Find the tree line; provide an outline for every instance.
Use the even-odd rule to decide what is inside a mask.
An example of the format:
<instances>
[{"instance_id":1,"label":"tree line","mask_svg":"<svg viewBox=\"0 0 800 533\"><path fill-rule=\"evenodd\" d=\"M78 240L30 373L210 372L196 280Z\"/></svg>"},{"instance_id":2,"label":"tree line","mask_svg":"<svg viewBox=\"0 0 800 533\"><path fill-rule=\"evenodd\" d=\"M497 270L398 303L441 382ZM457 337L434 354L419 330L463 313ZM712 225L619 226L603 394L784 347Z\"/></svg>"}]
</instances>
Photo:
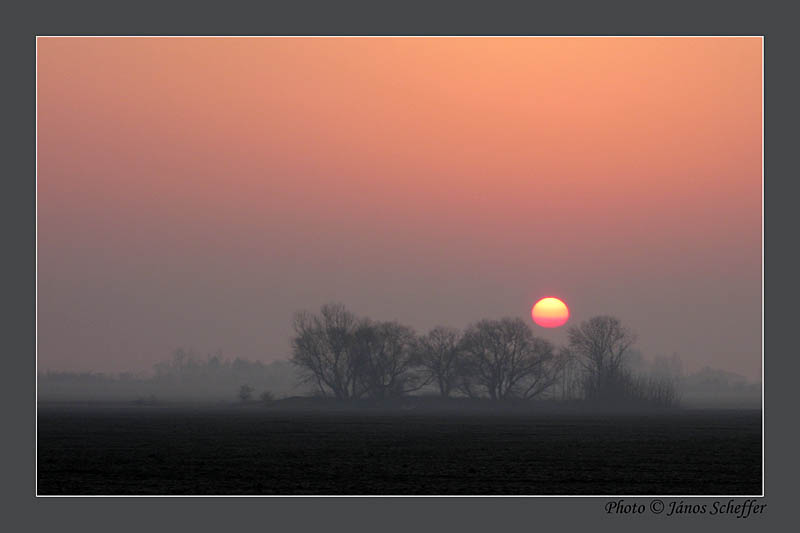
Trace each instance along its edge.
<instances>
[{"instance_id":1,"label":"tree line","mask_svg":"<svg viewBox=\"0 0 800 533\"><path fill-rule=\"evenodd\" d=\"M291 362L299 369L302 381L313 387L318 395L344 400L397 398L432 386L442 398L456 396L497 400L527 400L541 398L581 399L597 404L640 404L671 406L678 403L677 384L668 377L643 376L635 373L627 363L636 337L619 319L609 316L596 316L568 329L568 345L558 348L550 342L535 335L526 322L518 318L505 318L479 321L462 330L438 326L419 336L412 328L393 321L377 321L356 315L340 303L324 304L318 313L301 312L294 315Z\"/></svg>"}]
</instances>

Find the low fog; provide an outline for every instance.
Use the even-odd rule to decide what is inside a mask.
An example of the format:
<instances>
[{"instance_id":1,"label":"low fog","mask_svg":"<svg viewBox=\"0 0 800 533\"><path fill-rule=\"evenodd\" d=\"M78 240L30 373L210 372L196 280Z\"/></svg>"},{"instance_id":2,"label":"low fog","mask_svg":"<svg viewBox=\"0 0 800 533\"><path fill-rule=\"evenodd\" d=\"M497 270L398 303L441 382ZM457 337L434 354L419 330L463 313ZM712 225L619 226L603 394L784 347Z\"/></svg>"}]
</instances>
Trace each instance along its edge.
<instances>
[{"instance_id":1,"label":"low fog","mask_svg":"<svg viewBox=\"0 0 800 533\"><path fill-rule=\"evenodd\" d=\"M229 356L220 351L207 354L184 348L177 349L147 371L114 373L41 371L38 378L38 395L41 402L121 402L136 405L158 405L181 402L251 405L289 405L302 397L325 401L397 402L442 399L481 401L498 405L513 403L592 406L630 403L662 407L700 407L761 408L761 384L724 369L708 367L690 372L679 353L646 355L637 347L638 335L617 319L603 314L567 328L568 342L560 346L540 337L523 321L511 318L477 321L463 330L441 326L422 333L396 322L383 322L357 315L340 304L327 304L317 313L296 313L290 358L267 363Z\"/></svg>"}]
</instances>

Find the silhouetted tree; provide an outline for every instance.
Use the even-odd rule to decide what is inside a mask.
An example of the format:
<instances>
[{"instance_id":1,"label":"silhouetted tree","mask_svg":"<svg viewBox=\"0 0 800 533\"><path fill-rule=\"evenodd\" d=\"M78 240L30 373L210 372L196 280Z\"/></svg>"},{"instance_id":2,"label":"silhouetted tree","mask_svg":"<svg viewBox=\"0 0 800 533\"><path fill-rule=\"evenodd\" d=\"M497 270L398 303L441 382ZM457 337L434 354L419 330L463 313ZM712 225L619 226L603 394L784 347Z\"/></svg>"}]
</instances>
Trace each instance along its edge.
<instances>
[{"instance_id":1,"label":"silhouetted tree","mask_svg":"<svg viewBox=\"0 0 800 533\"><path fill-rule=\"evenodd\" d=\"M644 360L640 353L631 348L637 337L615 317L607 316L596 316L568 330L570 349L578 357L584 371L584 395L586 399L606 404L648 405L662 407L674 406L678 404L677 379L672 373L673 366L680 372L680 363L677 356L666 364L658 358L651 375L636 373L634 368L643 368ZM661 366L666 366L669 371L662 371Z\"/></svg>"},{"instance_id":2,"label":"silhouetted tree","mask_svg":"<svg viewBox=\"0 0 800 533\"><path fill-rule=\"evenodd\" d=\"M581 379L581 368L578 359L568 347L560 347L558 354L560 361L557 383L554 388L557 389L557 395L563 400L576 399L580 397L582 384Z\"/></svg>"},{"instance_id":3,"label":"silhouetted tree","mask_svg":"<svg viewBox=\"0 0 800 533\"><path fill-rule=\"evenodd\" d=\"M654 406L663 407L672 407L678 405L680 401L680 396L678 390L678 383L674 377L656 375L648 378L645 385L646 397L647 402Z\"/></svg>"},{"instance_id":4,"label":"silhouetted tree","mask_svg":"<svg viewBox=\"0 0 800 533\"><path fill-rule=\"evenodd\" d=\"M625 388L629 385L624 366L625 357L635 340L635 335L616 318L609 316L596 316L576 326L569 327L568 333L570 350L578 357L584 370L585 394L587 398L605 401L625 398Z\"/></svg>"},{"instance_id":5,"label":"silhouetted tree","mask_svg":"<svg viewBox=\"0 0 800 533\"><path fill-rule=\"evenodd\" d=\"M448 397L458 385L459 376L463 370L462 364L463 360L461 343L462 335L458 330L451 328L437 327L418 339L417 346L420 364L429 381L435 382L442 397Z\"/></svg>"},{"instance_id":6,"label":"silhouetted tree","mask_svg":"<svg viewBox=\"0 0 800 533\"><path fill-rule=\"evenodd\" d=\"M248 385L242 385L239 390L238 397L243 402L251 401L254 389Z\"/></svg>"},{"instance_id":7,"label":"silhouetted tree","mask_svg":"<svg viewBox=\"0 0 800 533\"><path fill-rule=\"evenodd\" d=\"M379 322L363 321L355 332L355 341L359 355L358 360L362 363L360 379L363 383L368 395L373 398L396 397L419 389L426 384L421 373L417 371L419 358L415 350L416 338L413 329L394 322Z\"/></svg>"},{"instance_id":8,"label":"silhouetted tree","mask_svg":"<svg viewBox=\"0 0 800 533\"><path fill-rule=\"evenodd\" d=\"M274 401L274 395L269 391L266 391L262 392L259 398L264 403L270 403Z\"/></svg>"},{"instance_id":9,"label":"silhouetted tree","mask_svg":"<svg viewBox=\"0 0 800 533\"><path fill-rule=\"evenodd\" d=\"M498 400L513 398L529 399L541 395L557 382L562 361L555 355L553 345L549 342L534 336L531 330L525 322L517 318L504 318L500 320L483 320L471 326L466 330L462 344L466 359L462 378L461 389L470 396L476 395L477 390L483 390L491 399Z\"/></svg>"},{"instance_id":10,"label":"silhouetted tree","mask_svg":"<svg viewBox=\"0 0 800 533\"><path fill-rule=\"evenodd\" d=\"M295 335L292 339L292 362L301 370L303 381L312 384L322 396L331 395L340 399L352 399L361 397L367 392L363 378L364 364L364 351L359 349L355 334L364 324L341 304L326 304L321 307L319 315L302 312L295 315L294 326Z\"/></svg>"}]
</instances>

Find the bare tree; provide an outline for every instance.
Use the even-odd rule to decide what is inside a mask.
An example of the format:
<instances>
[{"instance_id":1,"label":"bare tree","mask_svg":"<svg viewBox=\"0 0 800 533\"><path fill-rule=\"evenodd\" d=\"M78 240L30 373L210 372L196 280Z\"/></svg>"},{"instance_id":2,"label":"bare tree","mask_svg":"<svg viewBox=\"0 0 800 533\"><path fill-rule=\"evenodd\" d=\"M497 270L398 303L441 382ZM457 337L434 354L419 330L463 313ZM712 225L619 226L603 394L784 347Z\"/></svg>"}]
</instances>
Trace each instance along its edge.
<instances>
[{"instance_id":1,"label":"bare tree","mask_svg":"<svg viewBox=\"0 0 800 533\"><path fill-rule=\"evenodd\" d=\"M245 384L240 387L238 395L239 399L243 402L247 402L251 400L254 391L253 387Z\"/></svg>"},{"instance_id":2,"label":"bare tree","mask_svg":"<svg viewBox=\"0 0 800 533\"><path fill-rule=\"evenodd\" d=\"M646 379L646 394L645 399L652 405L659 407L674 407L680 404L680 396L677 382L674 378L662 376L652 376Z\"/></svg>"},{"instance_id":3,"label":"bare tree","mask_svg":"<svg viewBox=\"0 0 800 533\"><path fill-rule=\"evenodd\" d=\"M429 381L435 382L442 397L448 397L458 384L459 376L461 372L462 353L461 336L459 331L453 328L437 327L418 339L417 348L419 355L419 361Z\"/></svg>"},{"instance_id":4,"label":"bare tree","mask_svg":"<svg viewBox=\"0 0 800 533\"><path fill-rule=\"evenodd\" d=\"M363 370L362 378L368 394L374 398L396 397L420 389L425 383L423 377L416 369L418 358L415 348L416 338L413 329L394 322L368 322L364 321L358 328L355 334L356 343Z\"/></svg>"},{"instance_id":5,"label":"bare tree","mask_svg":"<svg viewBox=\"0 0 800 533\"><path fill-rule=\"evenodd\" d=\"M668 407L677 406L680 402L680 396L679 392L684 378L684 366L680 357L677 353L673 353L671 357L663 356L656 356L653 361L652 367L648 384L649 399L654 405Z\"/></svg>"},{"instance_id":6,"label":"bare tree","mask_svg":"<svg viewBox=\"0 0 800 533\"><path fill-rule=\"evenodd\" d=\"M555 354L553 345L547 341L534 336L530 328L521 319L505 318L499 320L483 320L469 327L464 335L463 346L467 361L465 366L466 374L461 388L469 395L474 395L476 387L482 389L491 399L498 400L513 398L533 398L540 395L552 387L558 380L561 361Z\"/></svg>"},{"instance_id":7,"label":"bare tree","mask_svg":"<svg viewBox=\"0 0 800 533\"><path fill-rule=\"evenodd\" d=\"M558 352L558 356L560 360L558 380L556 387L557 393L561 400L570 400L579 398L581 383L581 368L578 359L568 347L561 347Z\"/></svg>"},{"instance_id":8,"label":"bare tree","mask_svg":"<svg viewBox=\"0 0 800 533\"><path fill-rule=\"evenodd\" d=\"M358 349L356 333L363 324L341 304L327 304L322 306L319 315L302 312L295 315L294 326L295 334L292 340L292 361L301 371L303 381L314 385L320 394L324 396L331 395L340 399L355 399L364 395L366 388L362 378L364 360L363 351Z\"/></svg>"},{"instance_id":9,"label":"bare tree","mask_svg":"<svg viewBox=\"0 0 800 533\"><path fill-rule=\"evenodd\" d=\"M636 339L635 335L616 318L609 316L596 316L576 326L572 326L568 331L570 349L578 358L584 370L585 384L585 393L587 398L602 400L623 399L626 395L625 391L631 383L625 367L626 357Z\"/></svg>"},{"instance_id":10,"label":"bare tree","mask_svg":"<svg viewBox=\"0 0 800 533\"><path fill-rule=\"evenodd\" d=\"M262 402L268 404L274 401L275 399L274 395L269 391L263 391L259 397Z\"/></svg>"}]
</instances>

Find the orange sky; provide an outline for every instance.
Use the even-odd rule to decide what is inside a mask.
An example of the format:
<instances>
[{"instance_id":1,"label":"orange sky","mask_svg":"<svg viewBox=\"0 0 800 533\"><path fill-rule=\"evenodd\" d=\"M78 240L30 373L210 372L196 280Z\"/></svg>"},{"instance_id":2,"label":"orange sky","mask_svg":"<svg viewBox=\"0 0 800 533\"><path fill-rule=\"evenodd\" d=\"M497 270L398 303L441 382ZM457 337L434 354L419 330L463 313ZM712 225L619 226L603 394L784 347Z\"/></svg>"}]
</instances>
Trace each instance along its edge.
<instances>
[{"instance_id":1,"label":"orange sky","mask_svg":"<svg viewBox=\"0 0 800 533\"><path fill-rule=\"evenodd\" d=\"M755 38L42 38L38 39L39 362L42 368L117 370L146 368L179 345L268 360L287 356L291 312L337 299L374 318L397 319L421 329L440 323L462 326L475 319L508 315L530 318L530 307L540 296L560 296L571 306L571 323L598 313L614 313L638 331L645 354L678 352L693 366L712 364L756 377L761 373L761 39ZM563 342L562 329L539 334Z\"/></svg>"}]
</instances>

